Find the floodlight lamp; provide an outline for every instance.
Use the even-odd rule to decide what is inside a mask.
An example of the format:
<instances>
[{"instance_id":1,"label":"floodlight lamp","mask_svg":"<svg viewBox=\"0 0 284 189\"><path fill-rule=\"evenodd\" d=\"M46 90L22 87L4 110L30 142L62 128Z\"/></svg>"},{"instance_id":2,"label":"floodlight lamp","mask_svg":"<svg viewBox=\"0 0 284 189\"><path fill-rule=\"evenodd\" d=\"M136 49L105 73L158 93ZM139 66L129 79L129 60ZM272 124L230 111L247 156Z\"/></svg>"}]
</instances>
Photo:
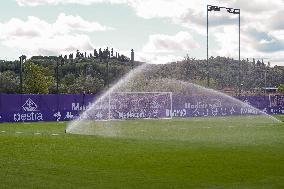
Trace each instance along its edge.
<instances>
[{"instance_id":1,"label":"floodlight lamp","mask_svg":"<svg viewBox=\"0 0 284 189\"><path fill-rule=\"evenodd\" d=\"M213 6L209 5L207 7L207 11L212 11L213 10Z\"/></svg>"},{"instance_id":2,"label":"floodlight lamp","mask_svg":"<svg viewBox=\"0 0 284 189\"><path fill-rule=\"evenodd\" d=\"M233 14L240 14L240 9L234 9Z\"/></svg>"},{"instance_id":3,"label":"floodlight lamp","mask_svg":"<svg viewBox=\"0 0 284 189\"><path fill-rule=\"evenodd\" d=\"M220 11L220 7L216 6L212 6L212 10L215 11Z\"/></svg>"},{"instance_id":4,"label":"floodlight lamp","mask_svg":"<svg viewBox=\"0 0 284 189\"><path fill-rule=\"evenodd\" d=\"M227 12L230 13L234 13L234 12L233 8L227 8Z\"/></svg>"}]
</instances>

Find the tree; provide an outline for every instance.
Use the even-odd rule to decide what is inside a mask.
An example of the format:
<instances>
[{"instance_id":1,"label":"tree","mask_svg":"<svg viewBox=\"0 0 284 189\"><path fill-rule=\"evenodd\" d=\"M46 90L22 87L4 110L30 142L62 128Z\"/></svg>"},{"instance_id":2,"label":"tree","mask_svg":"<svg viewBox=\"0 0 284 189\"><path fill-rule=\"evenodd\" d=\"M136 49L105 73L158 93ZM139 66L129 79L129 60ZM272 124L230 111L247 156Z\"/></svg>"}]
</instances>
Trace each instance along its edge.
<instances>
[{"instance_id":1,"label":"tree","mask_svg":"<svg viewBox=\"0 0 284 189\"><path fill-rule=\"evenodd\" d=\"M68 75L67 78L64 79L64 83L66 84L66 88L68 93L90 93L94 93L94 94L100 91L101 91L104 86L104 81L101 79L96 77L92 77L91 75L84 76L86 75L81 75L75 79L72 75ZM73 81L73 83L72 84L69 82Z\"/></svg>"},{"instance_id":2,"label":"tree","mask_svg":"<svg viewBox=\"0 0 284 189\"><path fill-rule=\"evenodd\" d=\"M75 75L71 73L68 74L61 80L59 88L60 93L72 93L71 88L71 86L75 83L76 79Z\"/></svg>"},{"instance_id":3,"label":"tree","mask_svg":"<svg viewBox=\"0 0 284 189\"><path fill-rule=\"evenodd\" d=\"M278 88L278 92L281 92L279 93L284 94L284 84L280 84Z\"/></svg>"},{"instance_id":4,"label":"tree","mask_svg":"<svg viewBox=\"0 0 284 189\"><path fill-rule=\"evenodd\" d=\"M45 69L41 66L37 65L30 61L28 61L24 66L24 92L30 94L45 94L49 93L49 88L52 84L53 78L45 75Z\"/></svg>"},{"instance_id":5,"label":"tree","mask_svg":"<svg viewBox=\"0 0 284 189\"><path fill-rule=\"evenodd\" d=\"M13 71L7 71L0 73L0 93L16 93L18 91L19 83L19 79Z\"/></svg>"}]
</instances>

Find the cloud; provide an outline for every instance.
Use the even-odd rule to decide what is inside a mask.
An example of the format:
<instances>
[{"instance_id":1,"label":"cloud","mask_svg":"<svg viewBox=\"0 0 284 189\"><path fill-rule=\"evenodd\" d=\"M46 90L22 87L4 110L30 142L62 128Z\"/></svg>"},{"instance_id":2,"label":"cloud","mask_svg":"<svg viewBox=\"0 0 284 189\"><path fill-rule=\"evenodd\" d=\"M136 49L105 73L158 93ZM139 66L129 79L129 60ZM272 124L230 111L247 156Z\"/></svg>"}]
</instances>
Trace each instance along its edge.
<instances>
[{"instance_id":1,"label":"cloud","mask_svg":"<svg viewBox=\"0 0 284 189\"><path fill-rule=\"evenodd\" d=\"M173 55L165 55L155 54L143 52L136 52L135 55L135 59L139 61L144 62L151 64L165 64L167 63L180 61L185 58L184 57Z\"/></svg>"},{"instance_id":2,"label":"cloud","mask_svg":"<svg viewBox=\"0 0 284 189\"><path fill-rule=\"evenodd\" d=\"M185 54L190 50L195 49L200 47L198 43L194 40L190 33L182 31L174 35L156 34L150 35L148 40L145 44L140 52L135 52L135 58L140 61L155 64L165 64L171 62L181 61L181 60L185 58L176 54Z\"/></svg>"},{"instance_id":3,"label":"cloud","mask_svg":"<svg viewBox=\"0 0 284 189\"><path fill-rule=\"evenodd\" d=\"M284 5L283 0L249 0L251 1L243 0L234 0L230 1L224 0L204 0L206 1L194 0L189 1L181 0L111 0L82 0L78 1L74 0L16 0L20 6L29 6L52 5L58 5L75 4L88 5L100 3L120 4L124 4L133 9L138 16L146 19L157 18L163 18L170 19L174 22L187 27L191 29L195 29L200 26L204 27L206 24L206 6L209 4L229 7L240 8L242 16L242 24L256 24L254 23L262 24L272 14L284 9ZM225 25L232 25L236 24L236 18L228 14L222 13L210 12L210 26Z\"/></svg>"},{"instance_id":4,"label":"cloud","mask_svg":"<svg viewBox=\"0 0 284 189\"><path fill-rule=\"evenodd\" d=\"M72 35L68 34L70 35L63 35L65 36L58 35L51 37L45 38L41 37L31 38L33 39L27 38L17 38L13 40L6 40L2 43L6 46L12 48L16 48L21 49L27 54L36 55L34 54L47 55L57 55L63 53L73 52L77 50L77 49L81 49L86 51L94 49L93 48L93 46L88 36L84 35Z\"/></svg>"},{"instance_id":5,"label":"cloud","mask_svg":"<svg viewBox=\"0 0 284 189\"><path fill-rule=\"evenodd\" d=\"M208 35L213 36L210 38L214 38L211 40L209 40L209 45L212 44L213 39L215 40L215 42L217 45L214 50L211 48L209 48L209 56L222 56L238 58L238 30L236 26L227 26L223 28L218 30L218 32L214 31L213 31ZM243 44L241 44L242 46L243 48Z\"/></svg>"},{"instance_id":6,"label":"cloud","mask_svg":"<svg viewBox=\"0 0 284 189\"><path fill-rule=\"evenodd\" d=\"M275 11L273 10L278 9L282 6L283 8L283 1L281 0L272 0L274 1L266 0L249 0L251 1L243 0L235 0L232 2L232 6L236 7L240 7L243 11L252 13L256 13L260 14L267 11Z\"/></svg>"},{"instance_id":7,"label":"cloud","mask_svg":"<svg viewBox=\"0 0 284 189\"><path fill-rule=\"evenodd\" d=\"M62 31L64 32L77 31L87 32L102 31L113 30L113 28L112 27L104 26L97 22L90 22L85 20L79 16L66 15L63 13L61 13L54 24L54 29L55 27L58 31L58 32Z\"/></svg>"},{"instance_id":8,"label":"cloud","mask_svg":"<svg viewBox=\"0 0 284 189\"><path fill-rule=\"evenodd\" d=\"M193 25L202 26L202 27L206 26L206 15L201 12L195 12L194 10L190 9L188 9L187 12L186 12L175 19L176 23L179 23L187 27L192 27ZM238 23L238 18L236 15L218 14L217 14L213 12L209 12L210 18L209 23L210 27L222 26L227 25L233 25L237 23Z\"/></svg>"},{"instance_id":9,"label":"cloud","mask_svg":"<svg viewBox=\"0 0 284 189\"><path fill-rule=\"evenodd\" d=\"M261 52L265 52L269 53L273 52L284 51L284 39L279 39L279 38L268 33L266 32L256 30L258 29L253 28L249 28L245 31L247 36L250 41L250 44L257 50Z\"/></svg>"},{"instance_id":10,"label":"cloud","mask_svg":"<svg viewBox=\"0 0 284 189\"><path fill-rule=\"evenodd\" d=\"M78 16L66 15L62 13L58 16L57 20L53 23L49 23L45 21L33 16L29 16L26 21L20 19L14 18L10 19L9 21L4 23L0 23L0 37L2 44L8 47L20 49L23 53L30 54L55 55L66 52L74 51L78 49L83 50L92 50L93 45L87 33L98 31L104 31L112 29L111 27L104 26L96 22L89 22Z\"/></svg>"},{"instance_id":11,"label":"cloud","mask_svg":"<svg viewBox=\"0 0 284 189\"><path fill-rule=\"evenodd\" d=\"M280 11L275 13L271 16L269 25L272 29L277 30L284 30L284 10L282 10Z\"/></svg>"},{"instance_id":12,"label":"cloud","mask_svg":"<svg viewBox=\"0 0 284 189\"><path fill-rule=\"evenodd\" d=\"M237 8L241 8L241 52L242 57L250 56L251 57L260 55L276 59L272 56L284 56L283 42L284 40L284 4L283 0L231 0L193 0L189 1L183 0L82 0L78 1L74 0L16 0L20 6L59 5L74 4L89 5L98 3L123 4L128 6L133 9L137 16L147 19L157 18L169 20L173 23L189 29L189 32L194 32L204 37L206 36L206 6L209 4ZM238 33L237 32L238 20L237 15L229 15L225 12L209 12L210 38L210 42L214 42L215 49L211 49L211 54L222 55L226 55L235 57L237 54ZM160 36L152 36L144 47L144 51L150 51L155 49L161 52L172 51L175 49L182 49L186 46L179 45L173 41L169 42L165 42L164 39L167 36L161 34ZM19 31L28 36L30 31ZM258 31L250 33L248 28Z\"/></svg>"},{"instance_id":13,"label":"cloud","mask_svg":"<svg viewBox=\"0 0 284 189\"><path fill-rule=\"evenodd\" d=\"M42 31L42 30L46 30L48 26L48 24L35 17L29 17L27 22L25 22L19 19L15 18L10 19L8 22L4 23L0 23L0 38L4 39L20 37L36 37L41 35Z\"/></svg>"},{"instance_id":14,"label":"cloud","mask_svg":"<svg viewBox=\"0 0 284 189\"><path fill-rule=\"evenodd\" d=\"M75 0L16 0L19 6L31 6L36 7L34 6L51 5L56 5L62 4L64 5L69 4L73 4L90 5L96 3L126 3L129 1L127 0L79 0L81 1Z\"/></svg>"},{"instance_id":15,"label":"cloud","mask_svg":"<svg viewBox=\"0 0 284 189\"><path fill-rule=\"evenodd\" d=\"M271 62L271 65L276 65L276 64L280 65L284 63L284 47L284 43L283 38L279 37L274 37L278 34L279 36L284 36L284 31L282 35L278 32L274 34L267 32L255 29L254 27L247 27L242 29L241 36L241 59L249 58L250 59L254 58L259 59L264 59ZM209 48L209 55L216 56L223 56L232 57L238 60L238 30L237 26L227 26L222 30L212 34L218 45L215 49Z\"/></svg>"},{"instance_id":16,"label":"cloud","mask_svg":"<svg viewBox=\"0 0 284 189\"><path fill-rule=\"evenodd\" d=\"M171 36L163 34L158 34L150 35L148 41L144 47L143 46L143 51L145 52L149 52L164 53L173 52L188 51L192 49L199 48L199 44L194 40L190 33L182 31L173 36Z\"/></svg>"}]
</instances>

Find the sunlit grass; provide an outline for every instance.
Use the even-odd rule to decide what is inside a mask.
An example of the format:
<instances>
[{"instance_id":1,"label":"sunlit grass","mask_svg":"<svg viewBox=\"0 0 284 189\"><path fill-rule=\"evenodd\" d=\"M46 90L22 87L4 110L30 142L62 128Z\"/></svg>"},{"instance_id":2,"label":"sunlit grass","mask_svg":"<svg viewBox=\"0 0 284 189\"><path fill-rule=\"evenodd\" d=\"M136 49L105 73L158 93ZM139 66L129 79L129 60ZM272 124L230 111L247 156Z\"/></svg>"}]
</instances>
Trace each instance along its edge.
<instances>
[{"instance_id":1,"label":"sunlit grass","mask_svg":"<svg viewBox=\"0 0 284 189\"><path fill-rule=\"evenodd\" d=\"M205 119L194 118L193 119L154 120L112 122L104 124L122 129L121 134L118 138L111 135L93 136L65 134L66 123L38 123L0 124L0 179L1 177L0 188L77 188L193 188L284 188L284 123L259 123L244 125L239 117L233 123L220 119L209 118ZM283 116L278 118L283 120Z\"/></svg>"}]
</instances>

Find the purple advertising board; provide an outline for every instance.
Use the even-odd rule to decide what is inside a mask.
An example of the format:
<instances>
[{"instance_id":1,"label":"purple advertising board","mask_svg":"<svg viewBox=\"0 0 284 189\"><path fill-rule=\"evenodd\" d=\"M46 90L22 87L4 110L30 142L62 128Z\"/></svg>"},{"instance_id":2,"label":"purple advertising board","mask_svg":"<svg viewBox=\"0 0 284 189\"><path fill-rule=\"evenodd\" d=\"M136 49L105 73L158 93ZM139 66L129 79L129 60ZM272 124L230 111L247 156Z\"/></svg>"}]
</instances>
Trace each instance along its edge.
<instances>
[{"instance_id":1,"label":"purple advertising board","mask_svg":"<svg viewBox=\"0 0 284 189\"><path fill-rule=\"evenodd\" d=\"M92 101L95 96L91 95L67 95L63 94L57 95L29 95L7 94L0 94L0 122L27 122L50 121L63 121L73 119L77 117L81 111L85 110L87 104L92 102Z\"/></svg>"},{"instance_id":2,"label":"purple advertising board","mask_svg":"<svg viewBox=\"0 0 284 189\"><path fill-rule=\"evenodd\" d=\"M110 110L105 108L103 115L99 108L93 117L97 120L104 119L123 119L146 118L160 118L179 117L224 116L247 114L255 114L254 110L248 107L239 107L229 102L227 98L199 96L198 97L188 96L171 96L171 98L167 95L144 96L135 97L127 97L128 100L120 96L112 97L111 102L105 102L110 104ZM0 94L0 122L29 122L52 121L68 121L76 118L96 99L96 95L70 94L58 94L36 95L25 94L21 95L17 94ZM284 96L276 96L248 96L236 97L247 104L253 106L269 114L284 114Z\"/></svg>"}]
</instances>

